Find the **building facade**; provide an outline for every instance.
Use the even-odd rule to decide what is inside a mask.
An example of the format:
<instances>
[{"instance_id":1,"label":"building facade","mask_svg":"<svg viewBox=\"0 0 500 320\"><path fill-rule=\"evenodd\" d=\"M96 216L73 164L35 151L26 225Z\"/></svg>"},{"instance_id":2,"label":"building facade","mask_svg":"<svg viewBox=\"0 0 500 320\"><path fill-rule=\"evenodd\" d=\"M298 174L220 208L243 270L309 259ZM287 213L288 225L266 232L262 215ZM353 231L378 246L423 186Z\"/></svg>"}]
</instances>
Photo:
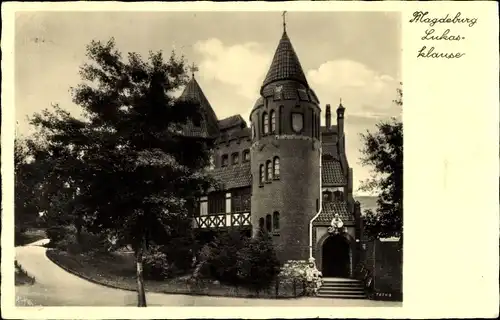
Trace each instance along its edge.
<instances>
[{"instance_id":1,"label":"building facade","mask_svg":"<svg viewBox=\"0 0 500 320\"><path fill-rule=\"evenodd\" d=\"M194 76L187 85L180 99L194 99L202 107L203 119L199 125L190 124L185 128L188 134L200 136L216 136L216 145L211 172L220 184L219 188L200 198L194 219L195 228L213 233L230 228L235 228L254 236L258 230L266 231L273 240L280 261L316 259L318 267L325 277L352 277L354 269L360 259L362 227L359 204L353 197L353 176L346 157L344 125L345 109L341 102L334 111L328 103L325 108L325 126L320 126L321 112L319 99L308 83L297 55L287 34L284 30L268 72L259 92L256 92L256 102L250 115L249 126L239 114L219 120ZM336 123L332 125L332 117L336 117Z\"/></svg>"}]
</instances>

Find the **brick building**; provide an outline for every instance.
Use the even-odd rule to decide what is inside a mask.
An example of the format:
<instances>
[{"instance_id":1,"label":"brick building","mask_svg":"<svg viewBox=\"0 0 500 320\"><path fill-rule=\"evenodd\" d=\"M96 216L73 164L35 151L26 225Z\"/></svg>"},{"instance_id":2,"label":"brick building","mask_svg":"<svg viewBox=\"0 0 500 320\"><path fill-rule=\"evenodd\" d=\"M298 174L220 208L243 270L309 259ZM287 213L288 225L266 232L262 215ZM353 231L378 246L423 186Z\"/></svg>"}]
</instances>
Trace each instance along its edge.
<instances>
[{"instance_id":1,"label":"brick building","mask_svg":"<svg viewBox=\"0 0 500 320\"><path fill-rule=\"evenodd\" d=\"M303 260L314 257L324 276L353 277L354 268L361 257L361 221L359 204L353 199L352 170L349 166L345 151L344 117L345 109L340 102L335 111L336 124L332 124L332 108L327 103L325 115L325 126L320 125L321 110L319 99L309 85L295 51L285 29L280 40L269 69L250 115L250 125L239 114L219 120L194 76L184 90L181 99L194 99L201 105L204 117L200 124L186 126L186 134L201 136L215 136L217 142L211 172L220 183L220 187L201 198L195 214L194 225L201 232L213 233L230 228L236 228L251 235L260 229L266 231L272 237L280 260Z\"/></svg>"}]
</instances>

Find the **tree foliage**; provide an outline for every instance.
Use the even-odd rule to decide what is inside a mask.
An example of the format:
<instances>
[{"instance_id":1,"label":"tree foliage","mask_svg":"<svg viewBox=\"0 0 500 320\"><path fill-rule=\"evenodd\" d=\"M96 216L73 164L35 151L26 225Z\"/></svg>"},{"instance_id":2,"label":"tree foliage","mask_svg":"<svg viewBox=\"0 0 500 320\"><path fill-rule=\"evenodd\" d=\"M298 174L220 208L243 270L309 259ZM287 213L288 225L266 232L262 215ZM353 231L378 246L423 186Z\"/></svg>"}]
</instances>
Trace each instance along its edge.
<instances>
[{"instance_id":1,"label":"tree foliage","mask_svg":"<svg viewBox=\"0 0 500 320\"><path fill-rule=\"evenodd\" d=\"M268 233L259 232L257 236L249 240L244 248L238 254L238 264L237 266L240 278L245 286L258 292L269 287L272 282L276 279L280 271L280 263L277 257L272 241Z\"/></svg>"},{"instance_id":2,"label":"tree foliage","mask_svg":"<svg viewBox=\"0 0 500 320\"><path fill-rule=\"evenodd\" d=\"M375 212L367 209L365 217L365 231L371 237L379 238L379 237L402 236L403 224L403 128L401 120L394 118L389 121L385 121L378 124L376 132L368 132L362 134L362 138L364 146L361 150L362 156L361 160L362 164L373 168L373 176L362 184L361 190L375 192L379 193L377 202L378 206ZM397 88L397 98L393 101L397 106L402 107L403 101L403 97L402 88Z\"/></svg>"},{"instance_id":3,"label":"tree foliage","mask_svg":"<svg viewBox=\"0 0 500 320\"><path fill-rule=\"evenodd\" d=\"M51 112L47 110L34 116L31 122L42 132L46 141L46 151L51 154L55 176L60 175L70 188L74 189L70 201L64 201L72 206L88 230L97 233L105 232L124 243L131 244L136 252L138 263L142 263L142 255L150 243L164 243L175 236L176 222L189 220L187 204L212 186L212 181L204 170L209 163L209 157L213 144L213 140L194 138L182 135L181 127L188 121L198 124L201 120L200 106L192 101L179 101L174 98L174 92L186 83L185 60L173 54L165 62L162 52L150 53L146 61L138 53L131 53L124 59L112 39L106 43L92 41L87 48L88 62L82 66L80 72L82 83L72 90L74 103L81 107L82 117L78 118L58 107ZM145 298L139 293L140 305L145 305ZM138 267L138 277L142 277L141 271Z\"/></svg>"}]
</instances>

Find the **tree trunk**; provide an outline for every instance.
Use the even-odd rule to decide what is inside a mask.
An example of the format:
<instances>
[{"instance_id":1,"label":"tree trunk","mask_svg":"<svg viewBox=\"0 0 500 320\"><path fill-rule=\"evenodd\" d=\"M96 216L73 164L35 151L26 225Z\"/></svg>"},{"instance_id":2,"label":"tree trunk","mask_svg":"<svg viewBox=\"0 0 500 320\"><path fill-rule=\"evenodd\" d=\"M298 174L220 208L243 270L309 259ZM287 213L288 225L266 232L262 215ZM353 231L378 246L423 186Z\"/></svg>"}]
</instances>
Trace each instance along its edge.
<instances>
[{"instance_id":1,"label":"tree trunk","mask_svg":"<svg viewBox=\"0 0 500 320\"><path fill-rule=\"evenodd\" d=\"M77 243L81 248L82 244L82 238L81 234L82 232L82 228L83 222L82 224L82 219L81 215L78 215L75 221L76 235L76 239Z\"/></svg>"},{"instance_id":2,"label":"tree trunk","mask_svg":"<svg viewBox=\"0 0 500 320\"><path fill-rule=\"evenodd\" d=\"M138 307L146 307L146 299L144 286L143 271L143 256L145 245L144 241L143 243L142 242L138 247L136 253L136 260L137 282L138 303Z\"/></svg>"}]
</instances>

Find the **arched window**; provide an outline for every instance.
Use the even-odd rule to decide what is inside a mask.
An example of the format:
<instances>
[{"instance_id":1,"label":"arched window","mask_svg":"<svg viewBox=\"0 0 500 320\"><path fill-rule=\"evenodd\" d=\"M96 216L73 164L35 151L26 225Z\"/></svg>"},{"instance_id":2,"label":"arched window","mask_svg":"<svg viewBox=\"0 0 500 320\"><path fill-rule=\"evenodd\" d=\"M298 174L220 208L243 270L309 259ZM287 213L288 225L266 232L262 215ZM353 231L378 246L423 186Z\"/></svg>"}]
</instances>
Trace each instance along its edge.
<instances>
[{"instance_id":1,"label":"arched window","mask_svg":"<svg viewBox=\"0 0 500 320\"><path fill-rule=\"evenodd\" d=\"M312 126L311 135L314 139L315 135L316 125L314 112L312 112L311 115L311 122Z\"/></svg>"},{"instance_id":2,"label":"arched window","mask_svg":"<svg viewBox=\"0 0 500 320\"><path fill-rule=\"evenodd\" d=\"M262 232L264 229L264 218L260 218L259 221L259 227Z\"/></svg>"},{"instance_id":3,"label":"arched window","mask_svg":"<svg viewBox=\"0 0 500 320\"><path fill-rule=\"evenodd\" d=\"M260 184L263 184L265 180L264 165L261 164L260 167Z\"/></svg>"},{"instance_id":4,"label":"arched window","mask_svg":"<svg viewBox=\"0 0 500 320\"><path fill-rule=\"evenodd\" d=\"M272 230L272 226L271 215L269 214L267 215L266 216L266 222L265 220L266 226L266 230L267 232L271 232Z\"/></svg>"},{"instance_id":5,"label":"arched window","mask_svg":"<svg viewBox=\"0 0 500 320\"><path fill-rule=\"evenodd\" d=\"M223 167L228 165L228 155L223 155L222 158L221 166L223 166Z\"/></svg>"},{"instance_id":6,"label":"arched window","mask_svg":"<svg viewBox=\"0 0 500 320\"><path fill-rule=\"evenodd\" d=\"M267 113L264 113L263 116L263 132L264 134L268 134L269 132L269 117Z\"/></svg>"},{"instance_id":7,"label":"arched window","mask_svg":"<svg viewBox=\"0 0 500 320\"><path fill-rule=\"evenodd\" d=\"M278 119L279 117L279 132L280 134L283 133L284 128L283 127L283 120L282 122L283 114L283 108L285 108L281 105L279 108Z\"/></svg>"},{"instance_id":8,"label":"arched window","mask_svg":"<svg viewBox=\"0 0 500 320\"><path fill-rule=\"evenodd\" d=\"M250 151L248 150L244 150L243 153L243 162L249 162L250 160Z\"/></svg>"},{"instance_id":9,"label":"arched window","mask_svg":"<svg viewBox=\"0 0 500 320\"><path fill-rule=\"evenodd\" d=\"M271 116L271 133L275 133L276 129L276 114L274 110L272 110L270 114Z\"/></svg>"},{"instance_id":10,"label":"arched window","mask_svg":"<svg viewBox=\"0 0 500 320\"><path fill-rule=\"evenodd\" d=\"M266 163L267 175L266 179L269 181L272 180L273 176L272 178L273 169L271 165L271 161L269 159Z\"/></svg>"},{"instance_id":11,"label":"arched window","mask_svg":"<svg viewBox=\"0 0 500 320\"><path fill-rule=\"evenodd\" d=\"M273 171L274 179L278 179L280 175L280 161L278 157L275 157L273 161Z\"/></svg>"},{"instance_id":12,"label":"arched window","mask_svg":"<svg viewBox=\"0 0 500 320\"><path fill-rule=\"evenodd\" d=\"M279 230L280 226L279 221L279 212L275 211L273 214L273 227L274 231L275 231Z\"/></svg>"}]
</instances>

